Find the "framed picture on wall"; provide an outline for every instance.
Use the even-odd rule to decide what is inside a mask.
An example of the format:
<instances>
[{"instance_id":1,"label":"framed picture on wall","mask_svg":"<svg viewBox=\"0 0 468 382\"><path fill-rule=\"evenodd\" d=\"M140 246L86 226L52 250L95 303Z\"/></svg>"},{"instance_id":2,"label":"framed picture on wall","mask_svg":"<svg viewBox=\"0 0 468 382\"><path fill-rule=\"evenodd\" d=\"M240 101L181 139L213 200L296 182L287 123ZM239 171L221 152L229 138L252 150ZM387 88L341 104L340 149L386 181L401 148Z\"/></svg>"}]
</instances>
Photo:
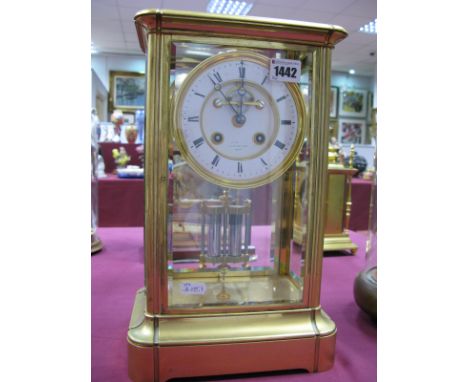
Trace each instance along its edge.
<instances>
[{"instance_id":1,"label":"framed picture on wall","mask_svg":"<svg viewBox=\"0 0 468 382\"><path fill-rule=\"evenodd\" d=\"M341 144L364 144L365 142L366 124L366 120L354 119L340 119L339 123L338 136L338 142Z\"/></svg>"},{"instance_id":2,"label":"framed picture on wall","mask_svg":"<svg viewBox=\"0 0 468 382\"><path fill-rule=\"evenodd\" d=\"M330 118L337 118L338 102L338 94L339 92L338 87L336 87L332 86L330 92Z\"/></svg>"},{"instance_id":3,"label":"framed picture on wall","mask_svg":"<svg viewBox=\"0 0 468 382\"><path fill-rule=\"evenodd\" d=\"M127 113L123 113L124 120L124 124L134 124L135 122L135 114L130 112L125 112Z\"/></svg>"},{"instance_id":4,"label":"framed picture on wall","mask_svg":"<svg viewBox=\"0 0 468 382\"><path fill-rule=\"evenodd\" d=\"M339 98L339 115L347 117L359 117L366 118L367 114L367 95L368 91L359 89L340 89Z\"/></svg>"},{"instance_id":5,"label":"framed picture on wall","mask_svg":"<svg viewBox=\"0 0 468 382\"><path fill-rule=\"evenodd\" d=\"M130 111L144 108L145 102L145 74L134 72L110 71L110 79L109 110L110 114L113 110L118 109L124 111Z\"/></svg>"}]
</instances>

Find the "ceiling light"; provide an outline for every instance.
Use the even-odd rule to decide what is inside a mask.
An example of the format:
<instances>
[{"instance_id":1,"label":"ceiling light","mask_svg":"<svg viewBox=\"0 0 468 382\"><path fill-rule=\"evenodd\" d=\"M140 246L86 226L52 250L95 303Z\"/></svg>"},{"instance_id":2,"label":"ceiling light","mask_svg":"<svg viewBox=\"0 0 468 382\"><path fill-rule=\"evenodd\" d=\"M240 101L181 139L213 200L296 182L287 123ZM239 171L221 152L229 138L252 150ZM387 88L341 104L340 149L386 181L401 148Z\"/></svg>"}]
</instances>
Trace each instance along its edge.
<instances>
[{"instance_id":1,"label":"ceiling light","mask_svg":"<svg viewBox=\"0 0 468 382\"><path fill-rule=\"evenodd\" d=\"M365 25L361 27L360 28L359 30L364 33L377 34L377 19L374 20Z\"/></svg>"},{"instance_id":2,"label":"ceiling light","mask_svg":"<svg viewBox=\"0 0 468 382\"><path fill-rule=\"evenodd\" d=\"M354 73L355 75L355 70L354 69L350 69L349 72L349 74L353 75Z\"/></svg>"},{"instance_id":3,"label":"ceiling light","mask_svg":"<svg viewBox=\"0 0 468 382\"><path fill-rule=\"evenodd\" d=\"M244 16L252 9L253 3L248 3L244 1L224 0L211 0L208 4L206 9L209 13L229 15Z\"/></svg>"}]
</instances>

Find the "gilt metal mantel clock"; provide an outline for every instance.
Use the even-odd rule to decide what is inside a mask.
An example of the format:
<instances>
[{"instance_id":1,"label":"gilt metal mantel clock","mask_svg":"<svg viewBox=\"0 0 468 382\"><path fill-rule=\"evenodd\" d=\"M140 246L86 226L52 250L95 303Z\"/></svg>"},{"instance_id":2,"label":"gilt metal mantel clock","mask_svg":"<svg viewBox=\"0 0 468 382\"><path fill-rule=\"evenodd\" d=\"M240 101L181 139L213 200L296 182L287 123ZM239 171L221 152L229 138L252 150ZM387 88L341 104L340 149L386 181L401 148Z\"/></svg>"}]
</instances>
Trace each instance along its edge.
<instances>
[{"instance_id":1,"label":"gilt metal mantel clock","mask_svg":"<svg viewBox=\"0 0 468 382\"><path fill-rule=\"evenodd\" d=\"M291 369L305 369L312 372L325 370L333 366L336 326L320 307L320 292L326 193L330 67L331 49L347 35L339 26L248 17L234 17L161 10L145 10L134 16L140 44L147 57L147 82L145 146L145 285L137 293L128 333L129 353L129 375L133 381L164 381L173 378ZM295 210L294 196L299 161L303 175L301 212ZM300 212L305 228L303 241L293 241L294 217Z\"/></svg>"}]
</instances>

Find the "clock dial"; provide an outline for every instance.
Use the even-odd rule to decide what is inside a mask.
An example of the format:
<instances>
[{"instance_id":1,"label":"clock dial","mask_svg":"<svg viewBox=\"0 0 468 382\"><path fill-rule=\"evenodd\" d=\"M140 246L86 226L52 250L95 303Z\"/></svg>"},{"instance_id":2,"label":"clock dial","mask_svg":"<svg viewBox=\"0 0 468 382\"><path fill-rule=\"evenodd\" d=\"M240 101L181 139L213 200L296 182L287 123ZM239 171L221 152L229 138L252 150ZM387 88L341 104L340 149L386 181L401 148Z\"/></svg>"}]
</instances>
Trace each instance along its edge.
<instances>
[{"instance_id":1,"label":"clock dial","mask_svg":"<svg viewBox=\"0 0 468 382\"><path fill-rule=\"evenodd\" d=\"M235 188L252 187L267 183L282 175L294 161L303 143L302 117L305 109L299 87L295 84L273 81L269 80L269 58L260 55L244 52L218 54L198 65L183 82L175 101L175 128L177 144L188 163L203 177L216 184Z\"/></svg>"}]
</instances>

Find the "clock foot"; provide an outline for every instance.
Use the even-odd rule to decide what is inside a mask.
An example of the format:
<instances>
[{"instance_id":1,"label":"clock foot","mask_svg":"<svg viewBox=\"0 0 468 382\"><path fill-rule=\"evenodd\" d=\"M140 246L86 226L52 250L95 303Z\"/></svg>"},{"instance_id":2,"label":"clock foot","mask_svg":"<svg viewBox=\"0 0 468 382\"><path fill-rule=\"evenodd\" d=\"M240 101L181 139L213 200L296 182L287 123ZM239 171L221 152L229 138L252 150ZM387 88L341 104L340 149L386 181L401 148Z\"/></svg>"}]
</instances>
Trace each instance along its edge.
<instances>
[{"instance_id":1,"label":"clock foot","mask_svg":"<svg viewBox=\"0 0 468 382\"><path fill-rule=\"evenodd\" d=\"M357 252L358 246L352 241L347 233L331 235L325 235L324 242L324 251L339 251L350 250L354 256Z\"/></svg>"}]
</instances>

